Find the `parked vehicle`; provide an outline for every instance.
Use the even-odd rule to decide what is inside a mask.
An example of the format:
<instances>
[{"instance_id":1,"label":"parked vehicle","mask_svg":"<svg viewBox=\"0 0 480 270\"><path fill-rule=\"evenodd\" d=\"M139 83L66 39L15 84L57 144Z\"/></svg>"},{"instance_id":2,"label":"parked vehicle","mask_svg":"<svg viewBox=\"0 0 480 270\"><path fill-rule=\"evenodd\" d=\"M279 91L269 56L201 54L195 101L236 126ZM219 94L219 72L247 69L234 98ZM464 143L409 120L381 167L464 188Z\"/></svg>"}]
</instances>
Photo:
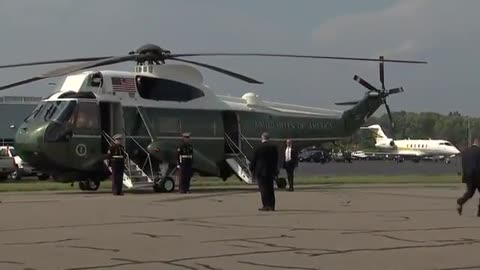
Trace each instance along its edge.
<instances>
[{"instance_id":1,"label":"parked vehicle","mask_svg":"<svg viewBox=\"0 0 480 270\"><path fill-rule=\"evenodd\" d=\"M322 150L306 150L308 151L304 151L299 154L299 161L302 162L312 162L321 163L323 164L330 161L332 159L331 158L328 154L328 153Z\"/></svg>"},{"instance_id":2,"label":"parked vehicle","mask_svg":"<svg viewBox=\"0 0 480 270\"><path fill-rule=\"evenodd\" d=\"M2 159L3 165L4 169L1 173L0 178L4 180L9 176L15 180L20 180L24 176L37 176L39 180L45 180L49 178L49 175L42 173L34 168L24 161L17 155L13 146L0 146L0 159ZM2 167L1 163L0 167Z\"/></svg>"},{"instance_id":3,"label":"parked vehicle","mask_svg":"<svg viewBox=\"0 0 480 270\"><path fill-rule=\"evenodd\" d=\"M16 166L15 161L13 157L6 156L2 156L0 152L0 180L2 180L2 181L7 179L9 175L16 171Z\"/></svg>"}]
</instances>

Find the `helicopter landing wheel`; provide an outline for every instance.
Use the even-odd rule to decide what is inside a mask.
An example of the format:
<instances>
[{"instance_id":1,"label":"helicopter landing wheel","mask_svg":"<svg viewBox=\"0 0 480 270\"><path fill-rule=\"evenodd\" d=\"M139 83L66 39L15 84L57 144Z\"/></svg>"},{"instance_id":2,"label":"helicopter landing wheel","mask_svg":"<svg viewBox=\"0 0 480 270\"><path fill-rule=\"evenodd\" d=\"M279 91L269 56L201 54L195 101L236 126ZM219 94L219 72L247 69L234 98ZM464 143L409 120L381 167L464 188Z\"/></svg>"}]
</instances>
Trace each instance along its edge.
<instances>
[{"instance_id":1,"label":"helicopter landing wheel","mask_svg":"<svg viewBox=\"0 0 480 270\"><path fill-rule=\"evenodd\" d=\"M85 191L85 190L90 191L95 191L99 189L100 185L100 181L96 180L81 180L83 181L79 181L79 186L80 190Z\"/></svg>"},{"instance_id":2,"label":"helicopter landing wheel","mask_svg":"<svg viewBox=\"0 0 480 270\"><path fill-rule=\"evenodd\" d=\"M287 185L287 182L285 178L277 178L275 181L277 185L278 188L281 189L285 189Z\"/></svg>"},{"instance_id":3,"label":"helicopter landing wheel","mask_svg":"<svg viewBox=\"0 0 480 270\"><path fill-rule=\"evenodd\" d=\"M96 180L88 180L87 183L87 190L94 191L98 190L100 186L100 181Z\"/></svg>"},{"instance_id":4,"label":"helicopter landing wheel","mask_svg":"<svg viewBox=\"0 0 480 270\"><path fill-rule=\"evenodd\" d=\"M169 193L175 190L175 182L173 178L168 176L167 177L163 177L162 179L156 181L153 187L155 192L165 192Z\"/></svg>"},{"instance_id":5,"label":"helicopter landing wheel","mask_svg":"<svg viewBox=\"0 0 480 270\"><path fill-rule=\"evenodd\" d=\"M79 181L79 189L83 191L86 190L87 190L88 185L86 180L81 180L83 181Z\"/></svg>"}]
</instances>

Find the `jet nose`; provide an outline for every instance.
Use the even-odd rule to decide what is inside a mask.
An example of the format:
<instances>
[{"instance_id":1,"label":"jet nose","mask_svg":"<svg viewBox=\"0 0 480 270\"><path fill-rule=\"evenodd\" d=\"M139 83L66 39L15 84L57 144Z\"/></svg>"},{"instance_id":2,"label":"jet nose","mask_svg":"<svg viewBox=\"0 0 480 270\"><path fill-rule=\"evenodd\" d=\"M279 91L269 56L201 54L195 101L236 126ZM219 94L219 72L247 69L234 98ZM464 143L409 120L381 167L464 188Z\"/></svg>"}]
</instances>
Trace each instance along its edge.
<instances>
[{"instance_id":1,"label":"jet nose","mask_svg":"<svg viewBox=\"0 0 480 270\"><path fill-rule=\"evenodd\" d=\"M453 147L453 152L452 150L453 154L458 154L461 152L455 147Z\"/></svg>"}]
</instances>

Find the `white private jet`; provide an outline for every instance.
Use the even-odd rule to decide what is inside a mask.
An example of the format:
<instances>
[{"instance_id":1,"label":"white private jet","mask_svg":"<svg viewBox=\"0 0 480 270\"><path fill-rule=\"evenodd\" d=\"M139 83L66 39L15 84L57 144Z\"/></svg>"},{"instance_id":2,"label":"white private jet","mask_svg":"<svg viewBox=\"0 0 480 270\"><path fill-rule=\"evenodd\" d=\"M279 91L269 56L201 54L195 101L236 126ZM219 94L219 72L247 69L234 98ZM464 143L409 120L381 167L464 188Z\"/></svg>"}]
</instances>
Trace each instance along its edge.
<instances>
[{"instance_id":1,"label":"white private jet","mask_svg":"<svg viewBox=\"0 0 480 270\"><path fill-rule=\"evenodd\" d=\"M460 153L460 152L453 144L448 141L444 140L420 139L411 139L395 140L386 136L379 124L375 124L367 127L361 127L361 129L366 129L372 132L376 140L375 147L383 150L387 150L388 155L394 155L402 157L410 157L417 161L424 157L444 156L448 158Z\"/></svg>"}]
</instances>

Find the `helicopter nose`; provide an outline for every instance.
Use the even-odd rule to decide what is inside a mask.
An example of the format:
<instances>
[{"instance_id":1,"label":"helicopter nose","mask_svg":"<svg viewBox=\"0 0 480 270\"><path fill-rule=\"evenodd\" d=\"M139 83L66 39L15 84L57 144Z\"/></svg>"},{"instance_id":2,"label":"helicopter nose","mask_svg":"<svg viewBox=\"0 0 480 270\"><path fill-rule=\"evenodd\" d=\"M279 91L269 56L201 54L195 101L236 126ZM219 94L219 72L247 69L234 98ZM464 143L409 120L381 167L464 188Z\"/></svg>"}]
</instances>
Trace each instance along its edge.
<instances>
[{"instance_id":1,"label":"helicopter nose","mask_svg":"<svg viewBox=\"0 0 480 270\"><path fill-rule=\"evenodd\" d=\"M34 167L34 164L43 159L42 154L41 143L43 139L43 128L39 128L31 129L27 127L20 127L17 131L15 138L15 148L19 156L25 161Z\"/></svg>"}]
</instances>

